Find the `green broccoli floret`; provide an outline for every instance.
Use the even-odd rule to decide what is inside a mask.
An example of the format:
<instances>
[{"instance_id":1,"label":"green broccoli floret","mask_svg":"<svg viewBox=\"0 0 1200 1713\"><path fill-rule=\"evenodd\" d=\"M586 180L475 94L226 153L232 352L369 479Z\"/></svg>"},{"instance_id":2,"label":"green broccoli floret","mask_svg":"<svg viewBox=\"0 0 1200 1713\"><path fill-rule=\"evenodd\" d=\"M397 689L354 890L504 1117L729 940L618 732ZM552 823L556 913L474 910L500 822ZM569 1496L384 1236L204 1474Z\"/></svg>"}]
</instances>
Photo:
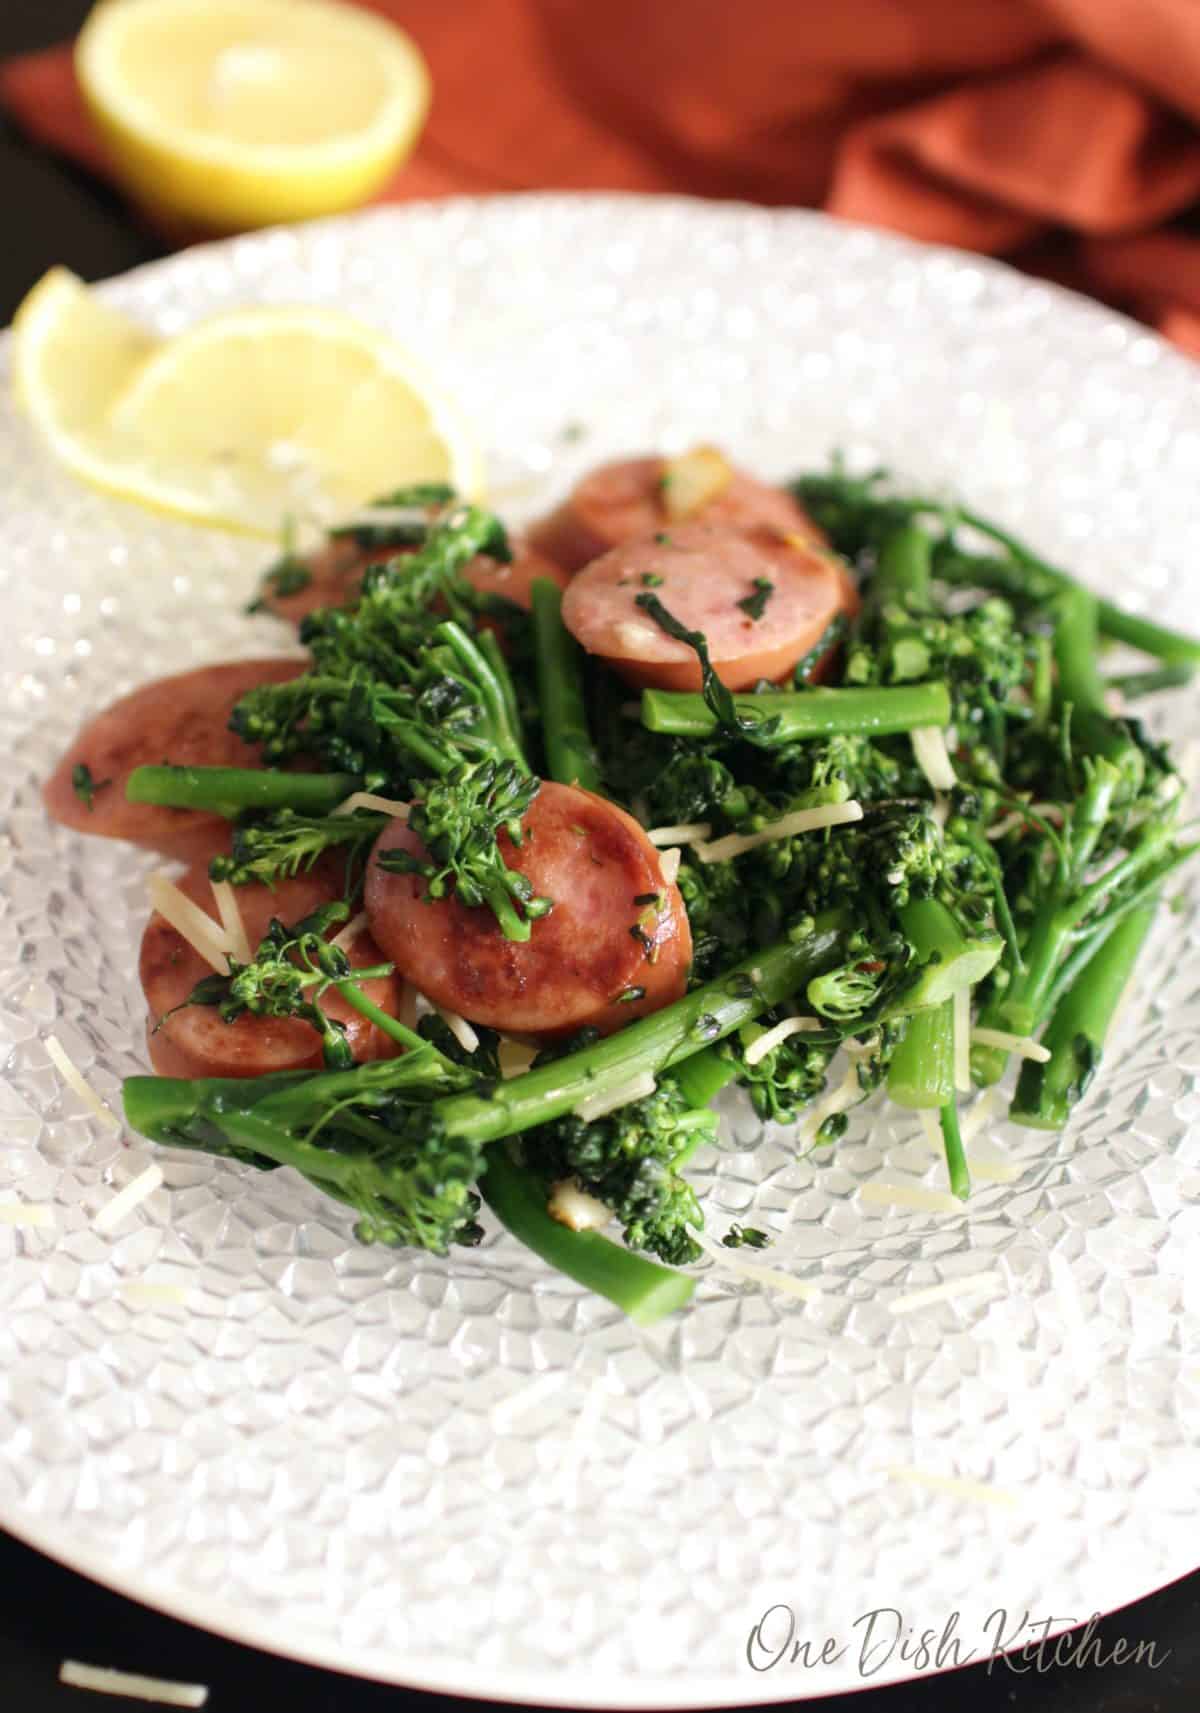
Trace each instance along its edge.
<instances>
[{"instance_id":1,"label":"green broccoli floret","mask_svg":"<svg viewBox=\"0 0 1200 1713\"><path fill-rule=\"evenodd\" d=\"M306 816L286 808L271 815L240 822L234 828L231 853L214 856L209 867L211 879L241 885L257 882L267 885L311 868L328 850L340 848L346 858L347 894L356 890L356 877L367 852L389 819L386 815L360 812L350 815Z\"/></svg>"},{"instance_id":2,"label":"green broccoli floret","mask_svg":"<svg viewBox=\"0 0 1200 1713\"><path fill-rule=\"evenodd\" d=\"M680 1164L702 1143L716 1137L717 1114L692 1108L669 1077L649 1096L629 1104L604 1117L586 1122L573 1115L529 1131L522 1140L522 1159L549 1187L564 1179L573 1179L583 1191L610 1206L629 1246L651 1252L669 1264L680 1265L696 1259L701 1251L687 1228L703 1229L703 1217L693 1191L679 1171Z\"/></svg>"}]
</instances>

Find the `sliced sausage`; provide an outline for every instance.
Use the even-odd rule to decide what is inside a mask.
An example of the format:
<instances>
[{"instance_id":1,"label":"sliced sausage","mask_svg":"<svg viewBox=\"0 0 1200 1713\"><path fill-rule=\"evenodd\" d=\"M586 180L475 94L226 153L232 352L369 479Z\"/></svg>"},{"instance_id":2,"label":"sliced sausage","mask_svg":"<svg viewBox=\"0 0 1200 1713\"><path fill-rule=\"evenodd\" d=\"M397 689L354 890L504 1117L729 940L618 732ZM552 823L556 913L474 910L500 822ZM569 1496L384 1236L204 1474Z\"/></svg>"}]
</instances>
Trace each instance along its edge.
<instances>
[{"instance_id":1,"label":"sliced sausage","mask_svg":"<svg viewBox=\"0 0 1200 1713\"><path fill-rule=\"evenodd\" d=\"M264 593L261 607L298 626L308 613L322 608L347 606L357 600L366 568L389 557L388 552L358 547L351 540L337 539L330 542L307 560L310 582L289 594ZM547 578L565 587L567 575L543 555L514 540L512 561L506 564L485 555L476 556L464 569L464 578L481 592L502 596L528 612L531 604L530 589L535 578ZM492 624L485 618L480 623Z\"/></svg>"},{"instance_id":2,"label":"sliced sausage","mask_svg":"<svg viewBox=\"0 0 1200 1713\"><path fill-rule=\"evenodd\" d=\"M425 854L415 833L398 821L384 828L368 866L365 898L372 934L399 971L433 1002L471 1020L512 1033L554 1038L593 1025L604 1034L683 995L691 956L691 935L678 888L663 881L658 853L634 819L599 796L577 788L544 781L526 819L522 844L515 848L503 832L499 839L505 863L529 877L536 895L553 899L553 910L533 923L528 942L507 941L489 908L466 908L453 894L431 903L422 876L385 871L376 858L390 848Z\"/></svg>"},{"instance_id":3,"label":"sliced sausage","mask_svg":"<svg viewBox=\"0 0 1200 1713\"><path fill-rule=\"evenodd\" d=\"M184 1002L200 980L213 973L207 961L156 911L146 927L141 944L139 972L148 1007L148 1044L152 1064L158 1074L176 1077L243 1077L297 1069L320 1069L323 1062L319 1033L311 1024L296 1018L275 1019L245 1014L227 1024L214 1007L196 1005L165 1015ZM274 888L252 883L235 891L251 948L256 947L274 916L290 926L318 907L343 896L342 874L335 857L293 878L279 879ZM352 1052L359 1061L391 1056L398 1050L391 1038L350 1008L334 990L328 990L321 1000L322 1009L333 1019L345 1023ZM390 1015L402 1016L404 984L394 975L362 983L367 995ZM206 865L195 865L178 884L187 896L216 917ZM351 964L358 969L386 961L364 925L347 950Z\"/></svg>"},{"instance_id":4,"label":"sliced sausage","mask_svg":"<svg viewBox=\"0 0 1200 1713\"><path fill-rule=\"evenodd\" d=\"M170 762L178 765L253 767L261 765L260 752L228 729L230 713L240 696L259 685L289 681L306 670L307 661L277 658L248 660L204 667L149 683L118 701L83 727L43 789L43 800L50 817L76 830L128 841L191 862L212 851L229 827L223 817L203 812L127 802L125 795L126 780L135 767ZM74 769L86 765L96 788L90 810L73 788Z\"/></svg>"},{"instance_id":5,"label":"sliced sausage","mask_svg":"<svg viewBox=\"0 0 1200 1713\"><path fill-rule=\"evenodd\" d=\"M662 481L668 461L660 456L643 456L605 464L586 475L561 505L526 532L531 544L572 575L614 547L673 528L664 505ZM788 493L735 469L727 485L686 521L752 532L763 531L781 537L797 534L823 544L822 532Z\"/></svg>"},{"instance_id":6,"label":"sliced sausage","mask_svg":"<svg viewBox=\"0 0 1200 1713\"><path fill-rule=\"evenodd\" d=\"M739 532L693 524L676 527L660 538L636 541L608 552L573 578L563 598L563 620L581 645L636 686L695 691L701 687L700 665L694 649L670 636L637 604L637 596L651 591L684 627L704 633L712 663L721 681L734 690L748 689L761 679L781 680L820 639L847 601L842 575L831 554L821 549L749 537ZM771 585L758 618L740 604L753 599L763 583Z\"/></svg>"}]
</instances>

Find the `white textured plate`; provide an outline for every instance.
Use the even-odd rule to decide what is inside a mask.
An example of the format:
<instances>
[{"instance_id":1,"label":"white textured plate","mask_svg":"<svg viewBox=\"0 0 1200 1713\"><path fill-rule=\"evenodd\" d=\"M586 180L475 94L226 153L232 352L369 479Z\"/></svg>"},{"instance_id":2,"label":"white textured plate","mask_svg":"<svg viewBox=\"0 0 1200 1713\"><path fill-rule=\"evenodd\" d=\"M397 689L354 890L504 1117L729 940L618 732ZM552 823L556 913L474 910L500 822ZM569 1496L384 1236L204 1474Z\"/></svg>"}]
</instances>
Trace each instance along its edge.
<instances>
[{"instance_id":1,"label":"white textured plate","mask_svg":"<svg viewBox=\"0 0 1200 1713\"><path fill-rule=\"evenodd\" d=\"M288 646L274 621L238 616L259 557L253 547L103 500L54 468L6 404L0 417L3 896L0 920L0 1197L53 1205L53 1228L0 1227L0 1523L117 1588L241 1639L350 1670L448 1690L570 1704L686 1705L810 1695L908 1675L923 1662L879 1645L860 1663L864 1612L894 1606L916 1632L958 1618L963 1650L985 1651L997 1620L1084 1618L1189 1570L1197 1563L1200 1201L1196 886L1160 927L1116 1050L1065 1141L998 1128L976 1152L1019 1162L1019 1182L981 1184L965 1212L912 1211L863 1202L864 1184L942 1180L919 1130L866 1113L825 1164L800 1159L741 1114L696 1169L713 1231L747 1215L780 1233L769 1260L822 1288L819 1302L757 1292L710 1272L689 1313L645 1334L499 1237L447 1261L355 1247L344 1214L296 1179L163 1152L163 1188L107 1239L89 1230L90 1214L154 1152L99 1128L60 1087L42 1041L52 1029L106 1097L144 1063L135 962L145 863L125 850L50 830L36 786L82 717L143 678L207 659ZM337 303L423 346L478 421L500 502L528 512L604 453L716 438L752 467L781 476L839 445L966 496L1134 605L1193 623L1200 519L1200 371L1132 323L1002 268L806 215L650 199L527 197L388 212L196 250L113 284L112 298L169 331L208 311L248 301ZM750 1670L747 1634L769 1605L792 1608L796 1639L834 1637L841 1656L823 1669ZM994 1288L894 1315L898 1296L987 1272ZM186 1305L134 1306L123 1290L131 1279L186 1286ZM991 1485L990 1494L895 1477L896 1468ZM787 1630L776 1611L756 1660L763 1666ZM1182 735L1195 701L1181 697L1169 717Z\"/></svg>"}]
</instances>

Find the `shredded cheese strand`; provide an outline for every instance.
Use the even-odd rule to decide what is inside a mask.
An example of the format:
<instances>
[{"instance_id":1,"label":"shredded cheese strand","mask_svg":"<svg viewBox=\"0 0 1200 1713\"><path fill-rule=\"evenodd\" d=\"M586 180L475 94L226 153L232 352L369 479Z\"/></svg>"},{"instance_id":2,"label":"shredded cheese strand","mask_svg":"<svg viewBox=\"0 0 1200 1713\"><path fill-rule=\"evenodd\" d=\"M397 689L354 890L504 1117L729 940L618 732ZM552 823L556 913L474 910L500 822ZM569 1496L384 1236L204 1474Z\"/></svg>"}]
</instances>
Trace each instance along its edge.
<instances>
[{"instance_id":1,"label":"shredded cheese strand","mask_svg":"<svg viewBox=\"0 0 1200 1713\"><path fill-rule=\"evenodd\" d=\"M459 1014L439 1006L434 1007L459 1045L467 1053L473 1053L479 1048L479 1036L470 1023Z\"/></svg>"},{"instance_id":2,"label":"shredded cheese strand","mask_svg":"<svg viewBox=\"0 0 1200 1713\"><path fill-rule=\"evenodd\" d=\"M797 1150L803 1152L815 1143L820 1129L827 1119L848 1110L861 1100L863 1092L859 1078L857 1062L852 1058L842 1082L836 1089L827 1095L810 1110L797 1134Z\"/></svg>"},{"instance_id":3,"label":"shredded cheese strand","mask_svg":"<svg viewBox=\"0 0 1200 1713\"><path fill-rule=\"evenodd\" d=\"M934 1111L927 1109L920 1109L918 1115L927 1141L932 1150L940 1154L944 1148L944 1140L938 1118Z\"/></svg>"},{"instance_id":4,"label":"shredded cheese strand","mask_svg":"<svg viewBox=\"0 0 1200 1713\"><path fill-rule=\"evenodd\" d=\"M692 1230L691 1234L697 1243L719 1266L765 1289L770 1289L804 1300L818 1300L824 1295L820 1287L798 1279L782 1271L753 1264L742 1260L722 1245L717 1243L701 1231Z\"/></svg>"},{"instance_id":5,"label":"shredded cheese strand","mask_svg":"<svg viewBox=\"0 0 1200 1713\"><path fill-rule=\"evenodd\" d=\"M971 1088L970 1052L971 1038L971 990L968 986L956 989L953 1000L953 1044L955 1089L961 1093L969 1093Z\"/></svg>"},{"instance_id":6,"label":"shredded cheese strand","mask_svg":"<svg viewBox=\"0 0 1200 1713\"><path fill-rule=\"evenodd\" d=\"M149 876L147 885L152 906L193 948L217 974L228 975L228 954L231 950L225 929L183 893L163 871L156 871Z\"/></svg>"},{"instance_id":7,"label":"shredded cheese strand","mask_svg":"<svg viewBox=\"0 0 1200 1713\"><path fill-rule=\"evenodd\" d=\"M957 778L943 732L938 727L917 727L910 732L910 740L917 764L931 786L938 791L952 791L957 784Z\"/></svg>"},{"instance_id":8,"label":"shredded cheese strand","mask_svg":"<svg viewBox=\"0 0 1200 1713\"><path fill-rule=\"evenodd\" d=\"M949 1192L937 1191L915 1184L883 1183L873 1180L862 1185L859 1192L861 1200L870 1204L899 1206L921 1211L962 1213L964 1205Z\"/></svg>"},{"instance_id":9,"label":"shredded cheese strand","mask_svg":"<svg viewBox=\"0 0 1200 1713\"><path fill-rule=\"evenodd\" d=\"M753 834L732 834L710 843L701 841L696 844L696 855L702 862L711 863L726 861L776 840L856 822L863 818L863 806L854 799L840 804L830 804L797 811L765 826Z\"/></svg>"},{"instance_id":10,"label":"shredded cheese strand","mask_svg":"<svg viewBox=\"0 0 1200 1713\"><path fill-rule=\"evenodd\" d=\"M952 1496L974 1500L1007 1508L1015 1508L1022 1502L1016 1492L989 1484L906 1466L889 1466L886 1472L889 1479L933 1488Z\"/></svg>"},{"instance_id":11,"label":"shredded cheese strand","mask_svg":"<svg viewBox=\"0 0 1200 1713\"><path fill-rule=\"evenodd\" d=\"M56 1225L55 1210L50 1204L10 1202L0 1204L0 1224L16 1227L46 1228Z\"/></svg>"},{"instance_id":12,"label":"shredded cheese strand","mask_svg":"<svg viewBox=\"0 0 1200 1713\"><path fill-rule=\"evenodd\" d=\"M352 916L339 932L329 943L340 950L348 950L366 926L368 921L367 912L363 910Z\"/></svg>"},{"instance_id":13,"label":"shredded cheese strand","mask_svg":"<svg viewBox=\"0 0 1200 1713\"><path fill-rule=\"evenodd\" d=\"M576 1232L602 1228L612 1220L612 1209L600 1199L581 1189L572 1177L554 1183L545 1208L550 1217Z\"/></svg>"},{"instance_id":14,"label":"shredded cheese strand","mask_svg":"<svg viewBox=\"0 0 1200 1713\"><path fill-rule=\"evenodd\" d=\"M1004 1281L999 1271L994 1269L955 1280L948 1280L936 1285L902 1294L888 1302L889 1313L899 1315L946 1300L956 1301L985 1292L990 1294L1003 1287Z\"/></svg>"},{"instance_id":15,"label":"shredded cheese strand","mask_svg":"<svg viewBox=\"0 0 1200 1713\"><path fill-rule=\"evenodd\" d=\"M1049 1050L1028 1036L1019 1036L1005 1031L986 1028L975 1028L970 1036L973 1043L1011 1052L1021 1057L1040 1063L1049 1062L1052 1056Z\"/></svg>"},{"instance_id":16,"label":"shredded cheese strand","mask_svg":"<svg viewBox=\"0 0 1200 1713\"><path fill-rule=\"evenodd\" d=\"M611 1090L585 1097L574 1109L575 1115L585 1122L590 1122L637 1100L647 1097L655 1092L656 1084L653 1073L643 1072Z\"/></svg>"},{"instance_id":17,"label":"shredded cheese strand","mask_svg":"<svg viewBox=\"0 0 1200 1713\"><path fill-rule=\"evenodd\" d=\"M525 1042L502 1036L497 1049L497 1058L502 1079L509 1080L526 1072L537 1055L537 1048Z\"/></svg>"},{"instance_id":18,"label":"shredded cheese strand","mask_svg":"<svg viewBox=\"0 0 1200 1713\"><path fill-rule=\"evenodd\" d=\"M674 885L677 881L682 860L682 851L676 847L661 850L659 865L662 878L665 884Z\"/></svg>"},{"instance_id":19,"label":"shredded cheese strand","mask_svg":"<svg viewBox=\"0 0 1200 1713\"><path fill-rule=\"evenodd\" d=\"M221 922L232 957L245 966L252 960L252 951L234 888L229 881L210 881Z\"/></svg>"},{"instance_id":20,"label":"shredded cheese strand","mask_svg":"<svg viewBox=\"0 0 1200 1713\"><path fill-rule=\"evenodd\" d=\"M969 1110L960 1128L961 1140L965 1146L981 1133L990 1119L998 1100L998 1089L990 1086L978 1097Z\"/></svg>"},{"instance_id":21,"label":"shredded cheese strand","mask_svg":"<svg viewBox=\"0 0 1200 1713\"><path fill-rule=\"evenodd\" d=\"M164 1182L161 1168L156 1164L151 1164L108 1201L93 1217L91 1224L93 1229L104 1234L111 1231L127 1214L155 1191Z\"/></svg>"},{"instance_id":22,"label":"shredded cheese strand","mask_svg":"<svg viewBox=\"0 0 1200 1713\"><path fill-rule=\"evenodd\" d=\"M60 1665L59 1680L62 1684L107 1695L116 1695L170 1706L197 1709L206 1706L209 1691L206 1685L160 1679L66 1659Z\"/></svg>"},{"instance_id":23,"label":"shredded cheese strand","mask_svg":"<svg viewBox=\"0 0 1200 1713\"><path fill-rule=\"evenodd\" d=\"M695 822L663 826L647 830L646 836L653 845L660 847L689 844L707 839L713 830L709 822Z\"/></svg>"},{"instance_id":24,"label":"shredded cheese strand","mask_svg":"<svg viewBox=\"0 0 1200 1713\"><path fill-rule=\"evenodd\" d=\"M346 816L361 808L383 813L403 821L407 822L411 805L407 803L364 791L354 791L331 811L334 816Z\"/></svg>"},{"instance_id":25,"label":"shredded cheese strand","mask_svg":"<svg viewBox=\"0 0 1200 1713\"><path fill-rule=\"evenodd\" d=\"M55 1035L49 1034L44 1043L48 1056L66 1083L96 1117L111 1129L119 1131L122 1127L119 1119L86 1080L70 1058Z\"/></svg>"},{"instance_id":26,"label":"shredded cheese strand","mask_svg":"<svg viewBox=\"0 0 1200 1713\"><path fill-rule=\"evenodd\" d=\"M822 1024L818 1018L805 1016L794 1016L785 1019L765 1031L744 1049L743 1059L747 1066L754 1066L794 1034L821 1030Z\"/></svg>"}]
</instances>

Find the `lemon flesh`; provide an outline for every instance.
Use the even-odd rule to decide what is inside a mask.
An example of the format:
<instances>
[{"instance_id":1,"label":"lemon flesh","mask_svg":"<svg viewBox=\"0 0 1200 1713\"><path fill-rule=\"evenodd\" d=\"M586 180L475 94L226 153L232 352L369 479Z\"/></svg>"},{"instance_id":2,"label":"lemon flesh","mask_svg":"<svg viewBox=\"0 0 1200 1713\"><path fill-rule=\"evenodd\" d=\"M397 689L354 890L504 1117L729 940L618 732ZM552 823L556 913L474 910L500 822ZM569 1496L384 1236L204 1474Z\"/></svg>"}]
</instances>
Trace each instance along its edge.
<instances>
[{"instance_id":1,"label":"lemon flesh","mask_svg":"<svg viewBox=\"0 0 1200 1713\"><path fill-rule=\"evenodd\" d=\"M374 329L338 311L316 308L251 307L218 315L168 340L157 339L99 301L68 271L56 268L28 295L15 322L15 376L18 399L63 463L85 479L112 493L204 523L275 536L286 518L323 527L389 489L419 481L445 481L472 499L482 490L481 462L468 429L412 354Z\"/></svg>"},{"instance_id":2,"label":"lemon flesh","mask_svg":"<svg viewBox=\"0 0 1200 1713\"><path fill-rule=\"evenodd\" d=\"M331 0L100 0L76 43L76 68L84 99L127 189L151 210L219 232L337 212L360 204L379 190L415 142L429 105L429 77L420 52L405 33L372 13Z\"/></svg>"}]
</instances>

